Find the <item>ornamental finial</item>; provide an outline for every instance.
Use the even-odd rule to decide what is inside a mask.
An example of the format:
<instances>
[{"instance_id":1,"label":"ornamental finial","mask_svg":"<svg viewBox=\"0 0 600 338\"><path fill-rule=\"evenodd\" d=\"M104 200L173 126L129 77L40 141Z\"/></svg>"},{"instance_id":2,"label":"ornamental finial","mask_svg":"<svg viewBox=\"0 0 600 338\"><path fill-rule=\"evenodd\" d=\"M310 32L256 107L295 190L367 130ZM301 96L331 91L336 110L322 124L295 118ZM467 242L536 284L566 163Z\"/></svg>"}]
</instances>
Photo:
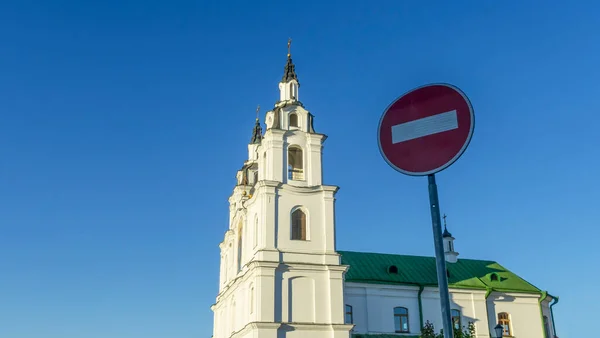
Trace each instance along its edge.
<instances>
[{"instance_id":1,"label":"ornamental finial","mask_svg":"<svg viewBox=\"0 0 600 338\"><path fill-rule=\"evenodd\" d=\"M288 52L287 56L290 57L291 57L291 45L292 39L290 38L289 37L287 45L288 51Z\"/></svg>"},{"instance_id":2,"label":"ornamental finial","mask_svg":"<svg viewBox=\"0 0 600 338\"><path fill-rule=\"evenodd\" d=\"M258 122L259 118L260 105L257 105L256 112L256 119Z\"/></svg>"}]
</instances>

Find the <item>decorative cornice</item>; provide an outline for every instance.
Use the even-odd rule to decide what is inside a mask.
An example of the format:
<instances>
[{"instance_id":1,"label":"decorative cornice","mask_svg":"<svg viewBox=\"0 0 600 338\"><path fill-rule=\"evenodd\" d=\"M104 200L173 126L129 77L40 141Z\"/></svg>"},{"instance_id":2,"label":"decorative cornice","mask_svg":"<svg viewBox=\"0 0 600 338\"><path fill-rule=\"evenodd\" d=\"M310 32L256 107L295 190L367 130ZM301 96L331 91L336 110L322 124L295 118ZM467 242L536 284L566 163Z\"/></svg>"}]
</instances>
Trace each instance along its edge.
<instances>
[{"instance_id":1,"label":"decorative cornice","mask_svg":"<svg viewBox=\"0 0 600 338\"><path fill-rule=\"evenodd\" d=\"M247 324L244 327L238 331L234 332L230 337L232 338L245 336L245 332L246 333L251 330L262 329L268 329L277 330L281 325L280 323L258 322L251 322Z\"/></svg>"},{"instance_id":2,"label":"decorative cornice","mask_svg":"<svg viewBox=\"0 0 600 338\"><path fill-rule=\"evenodd\" d=\"M303 193L326 192L331 192L329 193L335 194L339 189L339 187L337 186L324 185L308 186L301 187L282 183L280 188L288 190L288 191L302 194Z\"/></svg>"},{"instance_id":3,"label":"decorative cornice","mask_svg":"<svg viewBox=\"0 0 600 338\"><path fill-rule=\"evenodd\" d=\"M278 329L281 325L281 323L261 322L252 322L248 324L250 325L255 329Z\"/></svg>"},{"instance_id":4,"label":"decorative cornice","mask_svg":"<svg viewBox=\"0 0 600 338\"><path fill-rule=\"evenodd\" d=\"M343 324L321 323L308 323L303 322L299 323L282 323L280 328L284 330L300 329L306 331L322 331L326 330L343 331L347 331L351 330L354 326L353 324Z\"/></svg>"}]
</instances>

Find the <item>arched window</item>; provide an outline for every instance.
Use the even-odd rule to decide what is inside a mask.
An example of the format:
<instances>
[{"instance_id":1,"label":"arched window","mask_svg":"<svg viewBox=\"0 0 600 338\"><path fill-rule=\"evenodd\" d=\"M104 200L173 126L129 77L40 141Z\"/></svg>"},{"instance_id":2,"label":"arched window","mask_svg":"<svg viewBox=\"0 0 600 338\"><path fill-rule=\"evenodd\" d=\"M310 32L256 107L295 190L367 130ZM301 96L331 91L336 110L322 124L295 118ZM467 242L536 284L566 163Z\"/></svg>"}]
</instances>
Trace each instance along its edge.
<instances>
[{"instance_id":1,"label":"arched window","mask_svg":"<svg viewBox=\"0 0 600 338\"><path fill-rule=\"evenodd\" d=\"M292 212L291 219L292 226L291 229L291 240L306 240L306 215L301 209L297 209Z\"/></svg>"},{"instance_id":2,"label":"arched window","mask_svg":"<svg viewBox=\"0 0 600 338\"><path fill-rule=\"evenodd\" d=\"M492 273L490 276L490 280L493 281L498 281L498 275L496 273Z\"/></svg>"},{"instance_id":3,"label":"arched window","mask_svg":"<svg viewBox=\"0 0 600 338\"><path fill-rule=\"evenodd\" d=\"M503 328L503 336L511 336L510 321L510 317L508 313L504 312L498 314L498 322Z\"/></svg>"},{"instance_id":4,"label":"arched window","mask_svg":"<svg viewBox=\"0 0 600 338\"><path fill-rule=\"evenodd\" d=\"M293 113L289 115L289 126L292 127L299 127L298 122L298 115L294 113Z\"/></svg>"},{"instance_id":5,"label":"arched window","mask_svg":"<svg viewBox=\"0 0 600 338\"><path fill-rule=\"evenodd\" d=\"M408 309L404 307L395 307L394 310L394 314L395 332L400 333L407 333L409 332Z\"/></svg>"},{"instance_id":6,"label":"arched window","mask_svg":"<svg viewBox=\"0 0 600 338\"><path fill-rule=\"evenodd\" d=\"M452 322L454 329L459 330L461 329L461 311L456 309L453 309L451 310Z\"/></svg>"},{"instance_id":7,"label":"arched window","mask_svg":"<svg viewBox=\"0 0 600 338\"><path fill-rule=\"evenodd\" d=\"M353 317L352 306L346 304L345 307L345 324L353 324Z\"/></svg>"},{"instance_id":8,"label":"arched window","mask_svg":"<svg viewBox=\"0 0 600 338\"><path fill-rule=\"evenodd\" d=\"M388 269L388 273L393 274L398 274L398 267L394 265L390 265Z\"/></svg>"},{"instance_id":9,"label":"arched window","mask_svg":"<svg viewBox=\"0 0 600 338\"><path fill-rule=\"evenodd\" d=\"M293 180L304 180L303 161L303 153L301 148L297 146L290 146L288 149L288 179Z\"/></svg>"}]
</instances>

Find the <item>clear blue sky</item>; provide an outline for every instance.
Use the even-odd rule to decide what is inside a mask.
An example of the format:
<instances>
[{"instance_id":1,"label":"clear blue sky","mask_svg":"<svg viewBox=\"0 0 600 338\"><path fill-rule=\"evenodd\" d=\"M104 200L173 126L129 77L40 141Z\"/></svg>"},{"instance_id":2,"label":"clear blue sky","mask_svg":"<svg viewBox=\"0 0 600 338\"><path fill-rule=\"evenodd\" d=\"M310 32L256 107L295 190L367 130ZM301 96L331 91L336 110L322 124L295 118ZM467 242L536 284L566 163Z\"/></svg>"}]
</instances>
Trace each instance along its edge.
<instances>
[{"instance_id":1,"label":"clear blue sky","mask_svg":"<svg viewBox=\"0 0 600 338\"><path fill-rule=\"evenodd\" d=\"M211 337L213 304L218 282L218 247L228 223L228 197L235 183L235 173L245 159L256 106L273 107L285 60L287 38L291 36L302 101L315 116L315 129L329 135L324 153L325 183L341 186L337 204L337 243L339 249L433 255L426 179L400 175L387 166L377 150L376 127L383 109L396 97L415 86L433 82L451 82L464 90L474 104L477 124L473 141L461 160L438 176L441 203L461 257L495 259L541 288L561 297L555 313L560 338L583 337L596 322L600 226L598 221L600 92L599 5L540 2L525 4L504 1L426 2L391 1L271 2L133 1L27 1L0 2L0 338L116 338Z\"/></svg>"}]
</instances>

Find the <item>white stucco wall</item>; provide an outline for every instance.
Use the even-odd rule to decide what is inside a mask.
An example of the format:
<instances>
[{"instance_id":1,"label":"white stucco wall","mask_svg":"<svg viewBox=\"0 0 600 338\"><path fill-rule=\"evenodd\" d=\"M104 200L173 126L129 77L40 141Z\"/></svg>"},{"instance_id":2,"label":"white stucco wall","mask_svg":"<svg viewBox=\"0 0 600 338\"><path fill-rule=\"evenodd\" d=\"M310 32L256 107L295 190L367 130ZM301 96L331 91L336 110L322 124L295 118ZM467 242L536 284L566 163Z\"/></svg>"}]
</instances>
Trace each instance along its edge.
<instances>
[{"instance_id":1,"label":"white stucco wall","mask_svg":"<svg viewBox=\"0 0 600 338\"><path fill-rule=\"evenodd\" d=\"M345 298L345 304L353 306L353 314L355 327L353 332L362 333L393 333L395 330L393 312L394 307L404 307L408 309L409 315L409 329L411 333L416 333L420 332L419 310L417 294L419 289L418 287L404 286L380 286L374 287L364 284L356 284L346 283L344 292Z\"/></svg>"},{"instance_id":2,"label":"white stucco wall","mask_svg":"<svg viewBox=\"0 0 600 338\"><path fill-rule=\"evenodd\" d=\"M512 333L514 337L529 338L544 338L543 334L539 303L539 295L519 294L491 293L486 302L485 295L485 290L450 289L451 308L461 310L461 325L466 328L469 322L474 322L476 329L477 337L488 337L497 323L497 313L506 312L510 314ZM400 306L409 309L410 334L418 334L420 330L418 295L419 287L354 283L346 283L344 291L344 302L353 307L354 333L393 333L395 329L393 319L393 308ZM438 332L442 327L441 308L440 304L439 293L436 288L425 287L421 295L422 303L423 322L430 321ZM550 330L552 330L551 317L548 306L548 300L543 305L544 310L550 321Z\"/></svg>"},{"instance_id":3,"label":"white stucco wall","mask_svg":"<svg viewBox=\"0 0 600 338\"><path fill-rule=\"evenodd\" d=\"M511 332L512 336L520 338L543 338L544 336L541 316L540 312L539 295L528 295L512 293L497 293L495 292L490 295L487 302L489 317L489 321L496 324L499 313L504 312L509 313Z\"/></svg>"},{"instance_id":4,"label":"white stucco wall","mask_svg":"<svg viewBox=\"0 0 600 338\"><path fill-rule=\"evenodd\" d=\"M489 335L487 327L489 326L487 320L485 296L485 291L474 290L450 289L450 303L451 309L459 310L461 313L461 325L466 328L469 322L474 322L478 337L488 337ZM423 313L424 321L428 320L435 325L436 330L443 328L441 312L440 297L437 288L426 288L422 294Z\"/></svg>"}]
</instances>

